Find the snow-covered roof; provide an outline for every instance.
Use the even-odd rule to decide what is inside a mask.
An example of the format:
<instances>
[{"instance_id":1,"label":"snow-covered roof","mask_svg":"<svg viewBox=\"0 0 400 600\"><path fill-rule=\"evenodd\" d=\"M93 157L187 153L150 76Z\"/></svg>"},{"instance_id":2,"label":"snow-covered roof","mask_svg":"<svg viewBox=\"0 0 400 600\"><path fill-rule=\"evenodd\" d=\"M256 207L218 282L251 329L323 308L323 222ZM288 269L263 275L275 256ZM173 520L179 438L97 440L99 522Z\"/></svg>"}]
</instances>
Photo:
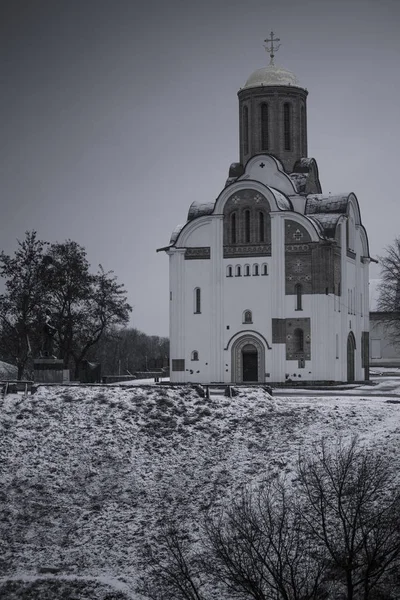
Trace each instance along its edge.
<instances>
[{"instance_id":1,"label":"snow-covered roof","mask_svg":"<svg viewBox=\"0 0 400 600\"><path fill-rule=\"evenodd\" d=\"M312 167L316 160L312 157L302 157L296 161L296 169L299 173L304 168L304 172L308 172Z\"/></svg>"},{"instance_id":2,"label":"snow-covered roof","mask_svg":"<svg viewBox=\"0 0 400 600\"><path fill-rule=\"evenodd\" d=\"M187 220L190 221L201 216L208 215L212 213L214 209L215 203L216 202L199 203L195 201L191 205L189 209Z\"/></svg>"},{"instance_id":3,"label":"snow-covered roof","mask_svg":"<svg viewBox=\"0 0 400 600\"><path fill-rule=\"evenodd\" d=\"M310 214L329 213L335 213L346 214L349 198L349 194L344 193L342 194L329 195L323 194L311 194L307 196L305 210L305 214L312 215Z\"/></svg>"},{"instance_id":4,"label":"snow-covered roof","mask_svg":"<svg viewBox=\"0 0 400 600\"><path fill-rule=\"evenodd\" d=\"M320 227L320 229L325 237L330 238L335 238L335 231L337 223L342 214L330 213L328 214L319 214L307 215L310 219L317 223Z\"/></svg>"},{"instance_id":5,"label":"snow-covered roof","mask_svg":"<svg viewBox=\"0 0 400 600\"><path fill-rule=\"evenodd\" d=\"M290 86L301 87L297 78L292 72L277 65L269 65L253 72L247 80L243 88L241 89L246 89L255 87L270 86Z\"/></svg>"},{"instance_id":6,"label":"snow-covered roof","mask_svg":"<svg viewBox=\"0 0 400 600\"><path fill-rule=\"evenodd\" d=\"M170 244L174 244L176 241L180 233L184 226L184 224L180 224L175 227L171 235L170 242Z\"/></svg>"},{"instance_id":7,"label":"snow-covered roof","mask_svg":"<svg viewBox=\"0 0 400 600\"><path fill-rule=\"evenodd\" d=\"M299 194L305 193L305 190L308 177L308 173L303 172L301 173L293 173L289 174L289 176L295 186L296 189Z\"/></svg>"},{"instance_id":8,"label":"snow-covered roof","mask_svg":"<svg viewBox=\"0 0 400 600\"><path fill-rule=\"evenodd\" d=\"M318 167L315 159L311 157L302 157L296 161L292 172L289 176L293 183L299 194L306 195L312 194L317 195L321 194L322 190L321 185L319 180Z\"/></svg>"},{"instance_id":9,"label":"snow-covered roof","mask_svg":"<svg viewBox=\"0 0 400 600\"><path fill-rule=\"evenodd\" d=\"M291 201L282 193L278 190L272 187L268 186L270 190L273 194L275 198L277 205L279 209L284 211L288 210L289 211L293 211L293 207Z\"/></svg>"}]
</instances>

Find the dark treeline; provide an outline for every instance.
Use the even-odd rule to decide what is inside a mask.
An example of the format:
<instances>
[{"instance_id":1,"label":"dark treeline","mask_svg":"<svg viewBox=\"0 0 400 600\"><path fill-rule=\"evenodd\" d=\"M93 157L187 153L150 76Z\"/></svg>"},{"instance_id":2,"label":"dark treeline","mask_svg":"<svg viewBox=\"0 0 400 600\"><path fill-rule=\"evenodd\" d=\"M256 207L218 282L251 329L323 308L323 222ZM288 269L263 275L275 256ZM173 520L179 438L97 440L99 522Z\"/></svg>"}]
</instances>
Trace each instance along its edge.
<instances>
[{"instance_id":1,"label":"dark treeline","mask_svg":"<svg viewBox=\"0 0 400 600\"><path fill-rule=\"evenodd\" d=\"M87 357L90 361L101 364L101 370L103 375L126 375L133 374L137 371L148 371L168 367L169 347L169 339L164 337L154 336L150 336L134 328L119 329L115 328L105 333L99 341L96 346L92 348Z\"/></svg>"}]
</instances>

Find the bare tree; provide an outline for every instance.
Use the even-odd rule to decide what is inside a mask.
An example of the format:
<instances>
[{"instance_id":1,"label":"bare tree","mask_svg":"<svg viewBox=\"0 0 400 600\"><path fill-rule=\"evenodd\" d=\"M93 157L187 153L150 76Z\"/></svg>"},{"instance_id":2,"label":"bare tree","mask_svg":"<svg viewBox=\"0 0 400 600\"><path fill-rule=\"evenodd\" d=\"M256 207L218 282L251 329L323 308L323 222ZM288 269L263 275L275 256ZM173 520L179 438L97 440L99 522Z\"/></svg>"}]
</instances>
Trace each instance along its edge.
<instances>
[{"instance_id":1,"label":"bare tree","mask_svg":"<svg viewBox=\"0 0 400 600\"><path fill-rule=\"evenodd\" d=\"M154 600L206 600L208 594L203 590L207 579L204 570L204 560L200 551L196 550L196 545L193 539L183 525L178 523L174 518L168 517L160 526L157 535L148 540L144 547L143 558L146 563L146 572L140 582L138 592Z\"/></svg>"},{"instance_id":2,"label":"bare tree","mask_svg":"<svg viewBox=\"0 0 400 600\"><path fill-rule=\"evenodd\" d=\"M381 268L381 283L379 288L378 311L385 313L384 323L386 327L388 336L394 344L400 344L400 237L395 239L394 243L386 248L386 255L379 257Z\"/></svg>"},{"instance_id":3,"label":"bare tree","mask_svg":"<svg viewBox=\"0 0 400 600\"><path fill-rule=\"evenodd\" d=\"M356 437L347 444L339 442L332 448L323 440L311 453L300 455L296 479L291 482L280 480L270 482L258 489L245 491L225 509L218 511L215 506L205 519L196 539L190 528L167 518L158 535L154 536L144 559L147 563L146 586L140 591L153 599L208 600L216 596L261 600L394 600L400 596L400 494L397 490L397 480L389 461L381 454L362 447Z\"/></svg>"},{"instance_id":4,"label":"bare tree","mask_svg":"<svg viewBox=\"0 0 400 600\"><path fill-rule=\"evenodd\" d=\"M300 460L298 470L300 487L305 499L304 515L311 535L315 537L316 544L328 551L331 561L329 576L338 583L347 600L376 598L390 584L393 575L399 567L400 545L400 498L395 475L388 460L382 455L361 446L356 437L349 444L339 443L333 449L325 442L311 454L303 455ZM388 590L385 597L390 598Z\"/></svg>"},{"instance_id":5,"label":"bare tree","mask_svg":"<svg viewBox=\"0 0 400 600\"><path fill-rule=\"evenodd\" d=\"M0 324L1 356L3 360L7 360L17 365L18 370L18 379L22 378L24 371L34 352L39 350L40 329L38 316L43 309L46 299L45 279L46 267L46 243L38 239L36 232L26 232L24 240L18 242L18 248L12 257L0 251L0 276L5 282L5 290L0 296Z\"/></svg>"},{"instance_id":6,"label":"bare tree","mask_svg":"<svg viewBox=\"0 0 400 600\"><path fill-rule=\"evenodd\" d=\"M52 311L58 357L63 359L66 369L74 365L76 378L79 372L79 367L90 351L110 329L127 324L131 307L128 303L124 286L118 283L112 271L106 273L100 265L97 274L91 273L85 249L71 240L52 244L39 240L35 231L27 231L23 241L18 241L18 248L13 257L0 252L0 277L4 279L5 291L0 296L0 322L1 358L15 363L18 368L18 378L20 379L34 357L39 355L41 349L46 309Z\"/></svg>"},{"instance_id":7,"label":"bare tree","mask_svg":"<svg viewBox=\"0 0 400 600\"><path fill-rule=\"evenodd\" d=\"M245 492L240 500L234 503L218 520L212 519L206 525L208 543L213 557L214 572L218 580L223 581L230 593L245 598L253 598L257 600L277 599L288 600L314 600L327 598L328 588L324 575L325 561L323 554L314 552L314 540L305 532L302 512L297 505L291 486L279 480L254 493Z\"/></svg>"},{"instance_id":8,"label":"bare tree","mask_svg":"<svg viewBox=\"0 0 400 600\"><path fill-rule=\"evenodd\" d=\"M291 489L281 481L257 491L245 491L241 497L217 515L207 515L198 540L193 541L193 533L167 518L166 523L147 547L144 559L148 566L140 592L155 600L162 598L188 600L207 600L215 595L258 600L322 600L328 597L328 583L324 575L325 563L322 555L314 552L313 539L305 534L302 515L295 502Z\"/></svg>"}]
</instances>

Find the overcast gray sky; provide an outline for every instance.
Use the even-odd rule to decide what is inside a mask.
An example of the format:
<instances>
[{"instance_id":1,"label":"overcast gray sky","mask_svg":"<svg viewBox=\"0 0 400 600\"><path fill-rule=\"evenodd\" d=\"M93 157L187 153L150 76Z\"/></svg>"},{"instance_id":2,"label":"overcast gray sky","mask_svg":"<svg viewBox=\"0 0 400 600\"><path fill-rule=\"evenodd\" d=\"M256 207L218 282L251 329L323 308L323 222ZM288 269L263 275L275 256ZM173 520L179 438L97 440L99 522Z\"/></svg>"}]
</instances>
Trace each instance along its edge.
<instances>
[{"instance_id":1,"label":"overcast gray sky","mask_svg":"<svg viewBox=\"0 0 400 600\"><path fill-rule=\"evenodd\" d=\"M26 230L36 229L41 238L50 241L74 240L86 247L91 264L114 270L120 282L124 282L134 309L131 324L149 334L168 335L168 256L155 250L167 244L173 227L185 221L190 202L214 200L224 186L230 163L238 160L238 90L253 71L269 63L262 43L272 29L283 43L276 56L276 63L293 71L308 90L309 155L317 159L324 192L356 192L369 236L371 255L380 255L400 232L398 185L400 129L399 118L400 74L400 0L275 0L143 0L3 0L0 11L1 68L0 77L0 185L1 195L0 248L11 254ZM375 266L371 276L380 275Z\"/></svg>"}]
</instances>

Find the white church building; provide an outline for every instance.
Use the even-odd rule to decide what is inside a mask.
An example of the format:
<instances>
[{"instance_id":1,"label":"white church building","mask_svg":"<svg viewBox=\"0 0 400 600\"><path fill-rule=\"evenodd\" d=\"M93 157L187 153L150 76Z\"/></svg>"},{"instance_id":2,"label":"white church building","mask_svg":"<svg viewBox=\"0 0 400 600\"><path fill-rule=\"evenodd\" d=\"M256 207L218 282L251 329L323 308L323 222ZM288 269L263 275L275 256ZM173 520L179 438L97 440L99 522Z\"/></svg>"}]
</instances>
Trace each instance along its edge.
<instances>
[{"instance_id":1,"label":"white church building","mask_svg":"<svg viewBox=\"0 0 400 600\"><path fill-rule=\"evenodd\" d=\"M231 164L228 181L215 202L193 203L190 207L186 223L174 229L169 245L160 249L168 253L170 264L170 369L172 382L230 383L341 382L368 379L369 313L368 274L370 260L367 234L362 224L359 205L354 193L324 194L321 189L316 161L307 157L307 90L301 86L293 73L274 64L274 38L271 32L271 39L266 40L271 58L270 65L254 72L239 91L240 162Z\"/></svg>"}]
</instances>

